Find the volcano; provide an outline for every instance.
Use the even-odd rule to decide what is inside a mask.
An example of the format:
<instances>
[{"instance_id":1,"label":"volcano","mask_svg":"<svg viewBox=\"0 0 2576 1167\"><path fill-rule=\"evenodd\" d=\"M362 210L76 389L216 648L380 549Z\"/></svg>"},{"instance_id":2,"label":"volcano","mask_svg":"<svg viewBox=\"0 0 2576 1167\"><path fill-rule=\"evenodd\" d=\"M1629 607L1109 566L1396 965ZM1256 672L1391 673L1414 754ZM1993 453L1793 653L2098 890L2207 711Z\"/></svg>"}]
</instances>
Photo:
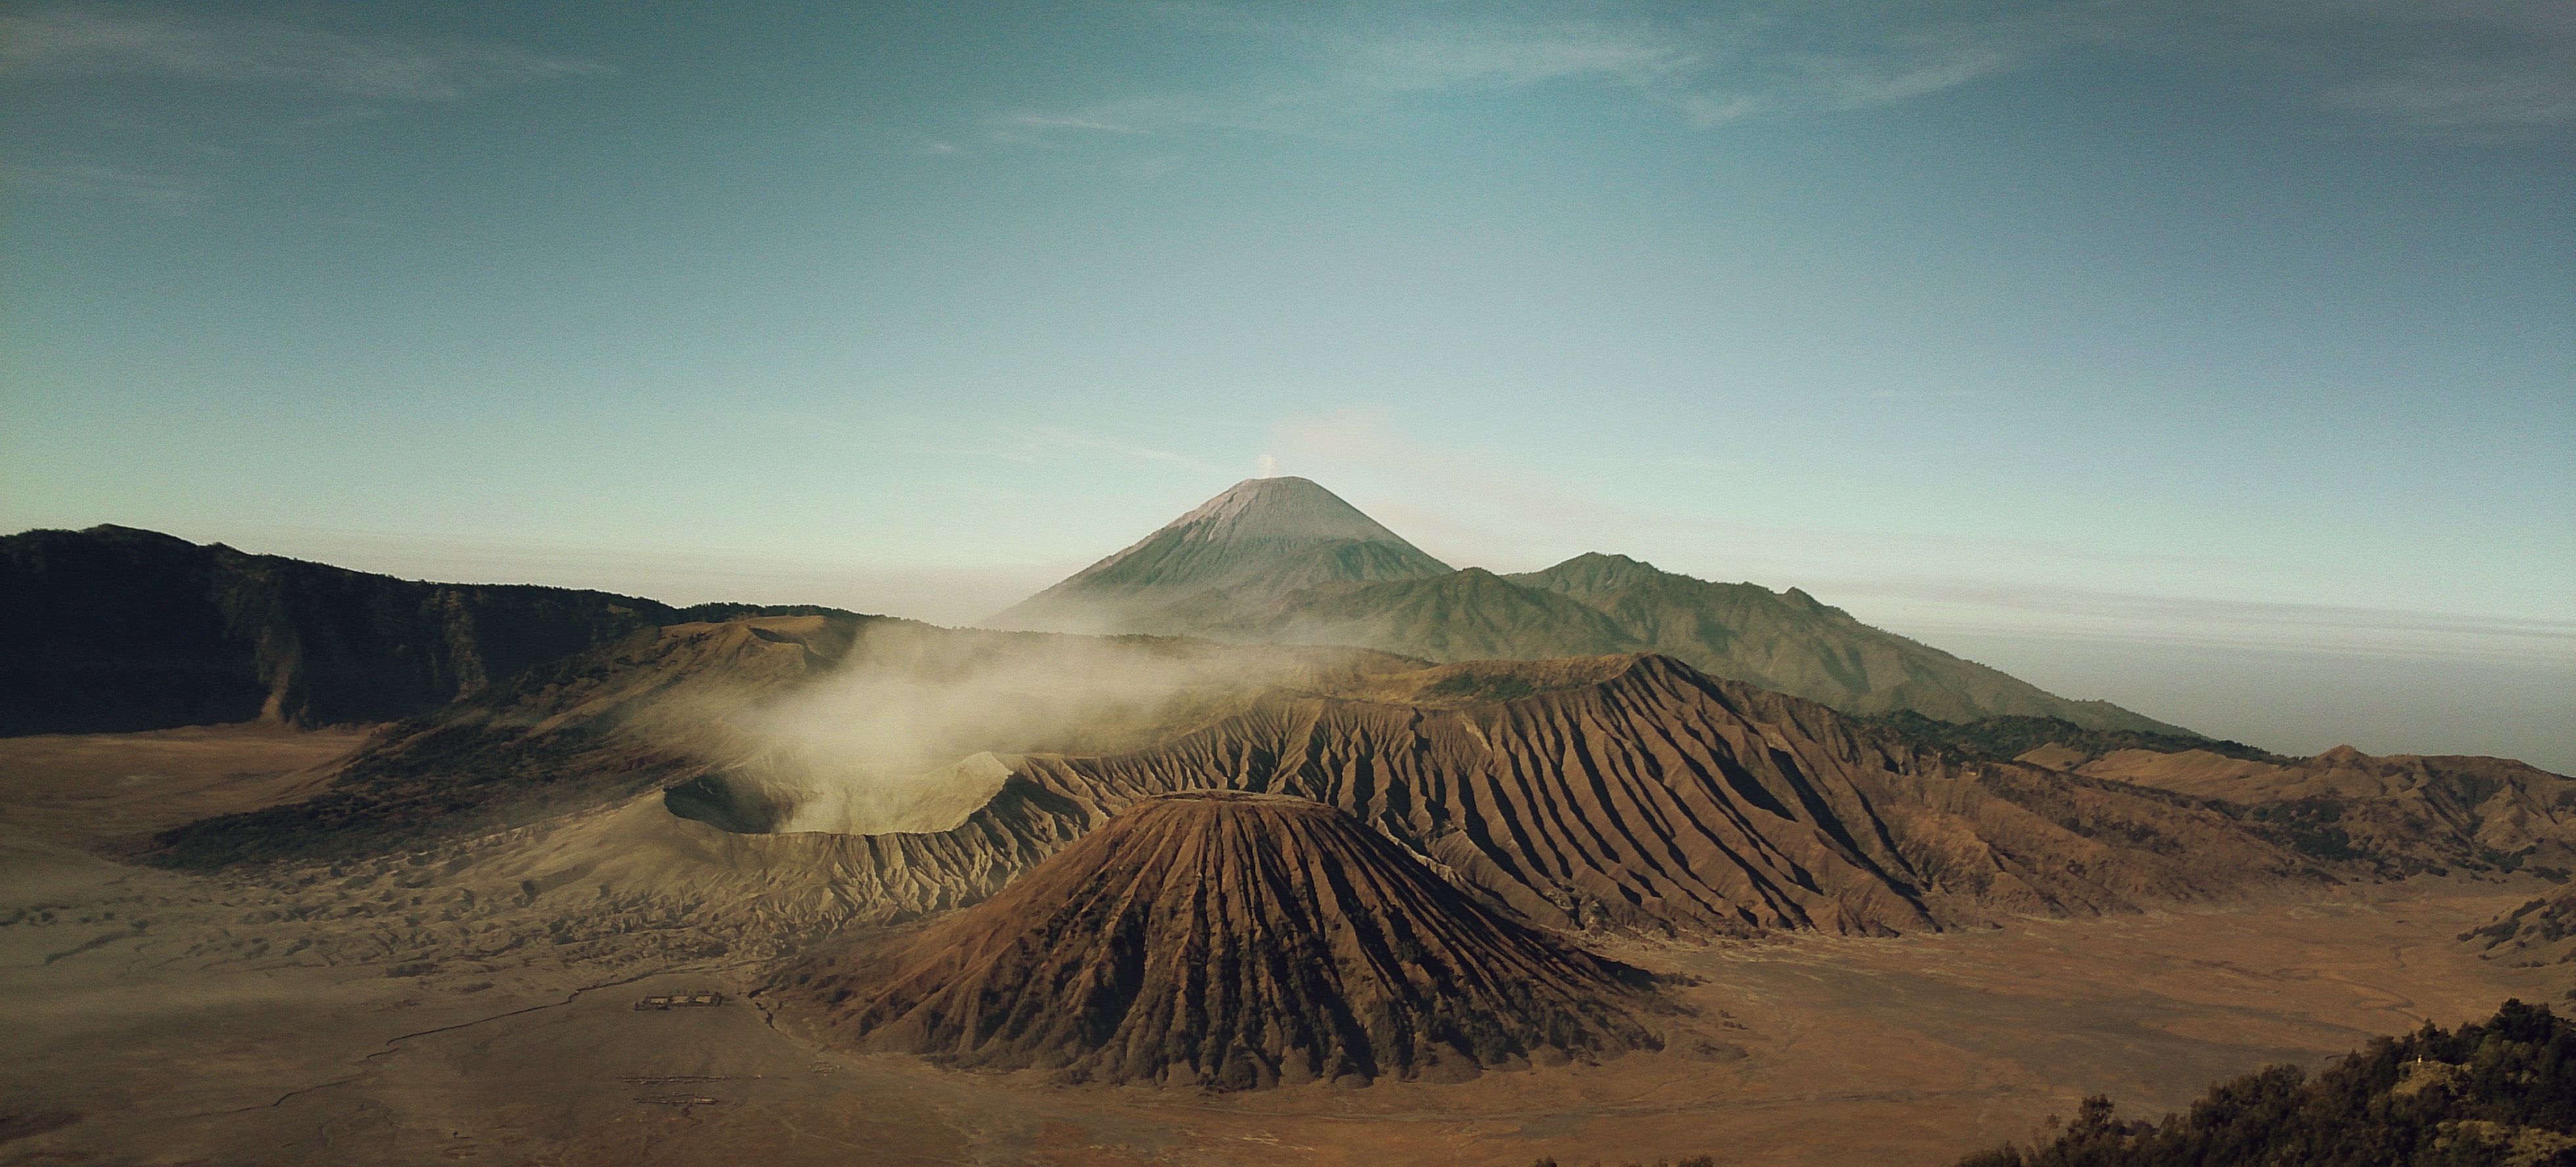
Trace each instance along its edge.
<instances>
[{"instance_id":1,"label":"volcano","mask_svg":"<svg viewBox=\"0 0 2576 1167\"><path fill-rule=\"evenodd\" d=\"M1270 599L1314 585L1428 578L1448 575L1452 570L1317 483L1295 476L1243 480L1133 545L1102 560L987 621L991 627L1048 631L1185 631L1211 614Z\"/></svg>"},{"instance_id":2,"label":"volcano","mask_svg":"<svg viewBox=\"0 0 2576 1167\"><path fill-rule=\"evenodd\" d=\"M1960 723L1996 716L2052 717L2089 729L2200 736L2106 702L2068 699L1996 670L1870 625L1799 590L1700 580L1623 556L1587 553L1542 571L1500 576L1476 566L1454 571L1313 481L1286 477L1246 480L1136 543L986 621L991 627L1037 631L1203 637L1228 642L1362 647L1441 663L1491 659L1531 660L1651 652L1679 659L1706 673L1821 702L1845 713L1875 716L1907 712Z\"/></svg>"},{"instance_id":3,"label":"volcano","mask_svg":"<svg viewBox=\"0 0 2576 1167\"><path fill-rule=\"evenodd\" d=\"M1142 800L983 904L922 929L801 961L774 991L824 1039L876 1051L930 1054L959 1068L1055 1070L1065 1081L1141 1082L1229 1091L1321 1080L1357 1085L1381 1077L1459 1081L1490 1069L1587 1059L1661 1045L1643 1016L1662 1010L1643 973L1565 945L1509 919L1445 883L1401 847L1331 806L1279 795L1207 791Z\"/></svg>"}]
</instances>

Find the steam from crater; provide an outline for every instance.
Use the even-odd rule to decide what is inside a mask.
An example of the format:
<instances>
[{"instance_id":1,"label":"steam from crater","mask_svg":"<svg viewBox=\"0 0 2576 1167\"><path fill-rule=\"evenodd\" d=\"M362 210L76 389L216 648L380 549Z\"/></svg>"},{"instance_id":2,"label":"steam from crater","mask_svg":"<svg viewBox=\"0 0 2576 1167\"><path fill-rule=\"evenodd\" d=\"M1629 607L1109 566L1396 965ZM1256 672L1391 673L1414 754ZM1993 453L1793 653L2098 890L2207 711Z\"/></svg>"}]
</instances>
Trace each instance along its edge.
<instances>
[{"instance_id":1,"label":"steam from crater","mask_svg":"<svg viewBox=\"0 0 2576 1167\"><path fill-rule=\"evenodd\" d=\"M790 695L728 718L761 745L729 778L737 788L758 787L762 799L784 811L775 830L870 834L954 829L1000 789L1019 753L1034 752L1097 753L1132 748L1180 726L1211 716L1230 698L1294 669L1302 658L1292 653L1167 640L933 630L885 625L864 633L836 672Z\"/></svg>"}]
</instances>

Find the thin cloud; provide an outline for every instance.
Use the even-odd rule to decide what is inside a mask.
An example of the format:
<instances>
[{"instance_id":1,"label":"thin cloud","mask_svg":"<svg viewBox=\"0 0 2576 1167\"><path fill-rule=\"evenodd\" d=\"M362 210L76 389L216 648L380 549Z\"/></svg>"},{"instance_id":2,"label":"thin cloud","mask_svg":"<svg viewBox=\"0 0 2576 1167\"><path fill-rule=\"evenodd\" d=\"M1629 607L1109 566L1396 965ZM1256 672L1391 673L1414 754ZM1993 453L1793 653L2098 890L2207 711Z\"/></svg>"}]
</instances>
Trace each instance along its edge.
<instances>
[{"instance_id":1,"label":"thin cloud","mask_svg":"<svg viewBox=\"0 0 2576 1167\"><path fill-rule=\"evenodd\" d=\"M1693 12L1598 3L1383 9L1316 18L1263 10L1195 6L1163 10L1197 35L1241 45L1234 84L1052 109L1021 109L987 123L1000 139L1027 142L1058 135L1161 135L1216 129L1333 137L1411 114L1432 97L1511 95L1553 85L1623 95L1708 130L1755 119L1859 111L1900 105L2087 52L2190 59L2248 71L2286 100L2404 132L2554 127L2576 119L2576 6L2498 0L2262 0L2223 7L2200 0L2051 3L2029 0L1934 6L1877 0L1809 0L1796 4L1758 2Z\"/></svg>"},{"instance_id":2,"label":"thin cloud","mask_svg":"<svg viewBox=\"0 0 2576 1167\"><path fill-rule=\"evenodd\" d=\"M547 56L516 45L358 37L271 21L217 18L184 13L66 8L0 15L0 76L31 81L111 76L160 76L215 83L283 85L379 101L417 102L449 100L496 87L614 72L610 66L583 58Z\"/></svg>"},{"instance_id":3,"label":"thin cloud","mask_svg":"<svg viewBox=\"0 0 2576 1167\"><path fill-rule=\"evenodd\" d=\"M996 125L1006 129L1041 133L1055 131L1074 131L1133 135L1149 132L1142 127L1108 120L1104 117L1080 113L1050 115L1031 113L1020 113L998 119Z\"/></svg>"},{"instance_id":4,"label":"thin cloud","mask_svg":"<svg viewBox=\"0 0 2576 1167\"><path fill-rule=\"evenodd\" d=\"M1214 469L1199 459L1186 455L1056 426L1036 426L1017 432L1023 446L1107 453L1126 458L1206 471Z\"/></svg>"},{"instance_id":5,"label":"thin cloud","mask_svg":"<svg viewBox=\"0 0 2576 1167\"><path fill-rule=\"evenodd\" d=\"M1859 597L1864 620L1883 609L1888 622L1928 632L1946 630L2100 640L2509 661L2558 662L2576 661L2576 622L2545 618L2114 592L2079 588L1990 583L1907 580L1839 583L1829 589L1840 596Z\"/></svg>"},{"instance_id":6,"label":"thin cloud","mask_svg":"<svg viewBox=\"0 0 2576 1167\"><path fill-rule=\"evenodd\" d=\"M0 182L22 189L60 196L104 199L166 214L183 215L208 199L208 192L187 180L105 166L72 164L44 166L10 166L0 170Z\"/></svg>"},{"instance_id":7,"label":"thin cloud","mask_svg":"<svg viewBox=\"0 0 2576 1167\"><path fill-rule=\"evenodd\" d=\"M2576 121L2576 61L2484 61L2449 59L2406 62L2388 72L2333 87L2324 94L2328 107L2375 115L2397 129L2424 131L2533 128L2565 125Z\"/></svg>"},{"instance_id":8,"label":"thin cloud","mask_svg":"<svg viewBox=\"0 0 2576 1167\"><path fill-rule=\"evenodd\" d=\"M1564 79L1584 77L1638 88L1664 84L1703 62L1703 55L1689 46L1639 31L1575 24L1533 27L1505 25L1442 29L1351 42L1340 54L1342 75L1348 80L1377 89L1401 91L1437 91L1463 89L1517 89Z\"/></svg>"},{"instance_id":9,"label":"thin cloud","mask_svg":"<svg viewBox=\"0 0 2576 1167\"><path fill-rule=\"evenodd\" d=\"M1604 539L1634 527L1634 516L1550 488L1526 474L1500 470L1501 461L1432 448L1391 433L1383 409L1359 406L1290 420L1279 425L1275 437L1299 473L1316 466L1318 473L1358 470L1387 482L1402 493L1372 506L1380 517L1450 562L1512 563L1548 554L1545 548L1571 537Z\"/></svg>"},{"instance_id":10,"label":"thin cloud","mask_svg":"<svg viewBox=\"0 0 2576 1167\"><path fill-rule=\"evenodd\" d=\"M1508 94L1556 84L1623 92L1709 128L1765 113L1857 109L1912 100L2019 67L2050 46L2084 34L2090 21L2057 10L1944 19L1872 3L1829 3L1771 10L1754 5L1725 14L1660 19L1595 5L1574 19L1533 8L1471 10L1471 16L1399 21L1393 28L1198 7L1184 13L1197 32L1246 42L1245 82L1230 90L1158 94L1059 110L1019 110L990 122L997 131L1033 137L1055 132L1149 134L1216 128L1319 135L1341 126L1400 115L1408 102L1441 95Z\"/></svg>"}]
</instances>

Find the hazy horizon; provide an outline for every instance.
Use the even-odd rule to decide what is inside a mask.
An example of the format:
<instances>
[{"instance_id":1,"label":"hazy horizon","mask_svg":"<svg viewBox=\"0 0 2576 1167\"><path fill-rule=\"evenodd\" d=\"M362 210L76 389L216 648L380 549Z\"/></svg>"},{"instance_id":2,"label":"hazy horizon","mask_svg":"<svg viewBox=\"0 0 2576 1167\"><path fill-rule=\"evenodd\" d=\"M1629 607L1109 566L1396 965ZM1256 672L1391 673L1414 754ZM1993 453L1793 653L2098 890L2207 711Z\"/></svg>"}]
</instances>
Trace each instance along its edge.
<instances>
[{"instance_id":1,"label":"hazy horizon","mask_svg":"<svg viewBox=\"0 0 2576 1167\"><path fill-rule=\"evenodd\" d=\"M0 366L0 530L116 523L419 578L586 586L665 599L812 602L960 624L1007 606L1266 467L1318 480L1443 561L1515 572L1602 550L1704 578L1803 588L1863 619L2049 687L2281 751L2491 752L2576 771L2576 15L2540 3L1835 4L1272 7L817 6L744 13L566 4L437 14L272 5L27 4L0 13L9 320Z\"/></svg>"}]
</instances>

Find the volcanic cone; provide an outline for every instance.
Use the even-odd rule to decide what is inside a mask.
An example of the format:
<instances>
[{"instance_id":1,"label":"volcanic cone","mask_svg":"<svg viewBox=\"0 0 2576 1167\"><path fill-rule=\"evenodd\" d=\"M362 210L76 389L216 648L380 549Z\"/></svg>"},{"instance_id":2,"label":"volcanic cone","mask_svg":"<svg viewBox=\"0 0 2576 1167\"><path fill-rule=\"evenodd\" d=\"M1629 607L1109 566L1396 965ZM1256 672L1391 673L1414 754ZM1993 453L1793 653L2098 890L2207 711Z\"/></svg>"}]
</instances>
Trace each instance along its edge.
<instances>
[{"instance_id":1,"label":"volcanic cone","mask_svg":"<svg viewBox=\"0 0 2576 1167\"><path fill-rule=\"evenodd\" d=\"M1658 1047L1660 1038L1638 1018L1658 1008L1642 972L1572 948L1508 919L1442 882L1406 851L1334 808L1298 798L1215 792L1155 798L1133 806L983 904L911 934L808 960L785 976L779 996L831 1040L873 1050L929 1054L964 1068L1057 1070L1069 1081L1164 1083L1234 1091L1323 1079L1359 1085L1379 1076L1457 1080L1496 1068Z\"/></svg>"}]
</instances>

